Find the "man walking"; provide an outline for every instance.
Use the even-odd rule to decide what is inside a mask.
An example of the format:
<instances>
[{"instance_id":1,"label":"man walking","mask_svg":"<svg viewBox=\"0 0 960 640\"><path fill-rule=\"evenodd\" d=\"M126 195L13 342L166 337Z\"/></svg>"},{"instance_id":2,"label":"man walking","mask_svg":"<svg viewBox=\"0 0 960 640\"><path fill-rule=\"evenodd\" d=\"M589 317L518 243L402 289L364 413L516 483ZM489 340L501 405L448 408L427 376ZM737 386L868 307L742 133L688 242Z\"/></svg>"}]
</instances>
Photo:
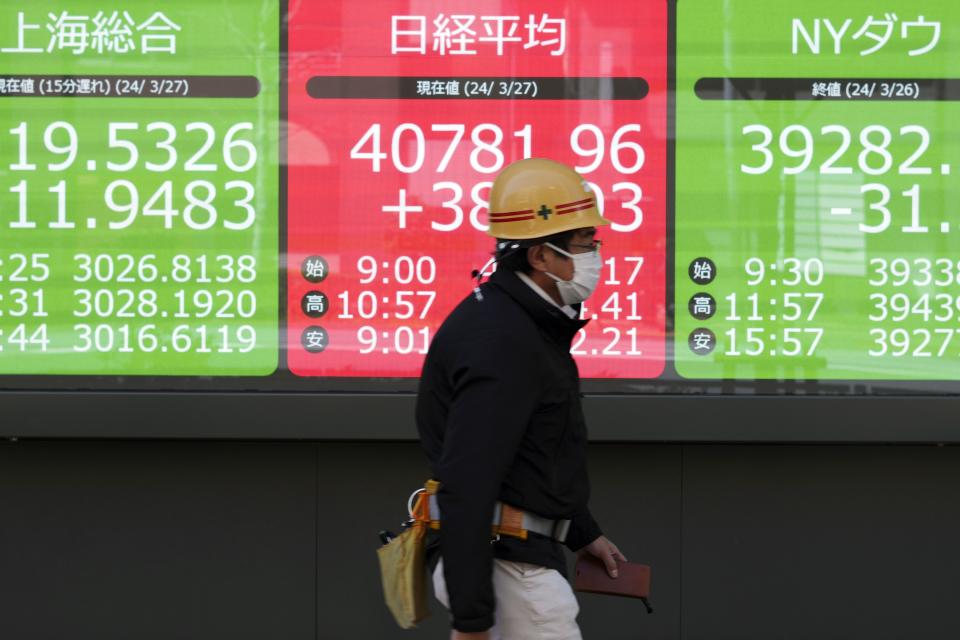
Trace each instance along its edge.
<instances>
[{"instance_id":1,"label":"man walking","mask_svg":"<svg viewBox=\"0 0 960 640\"><path fill-rule=\"evenodd\" d=\"M490 194L490 234L496 238L497 272L455 308L434 337L422 372L416 414L421 441L440 486L436 502L441 520L438 542L430 547L440 558L433 575L436 596L451 610L454 639L571 640L581 637L576 621L578 605L565 575L566 564L561 544L600 557L615 578L617 561L626 559L601 531L588 509L589 487L586 466L587 431L581 407L577 367L569 352L572 339L586 323L578 319L580 305L599 283L602 264L595 228L608 223L600 216L594 196L580 176L568 166L544 159L525 159L509 165L497 177Z\"/></svg>"}]
</instances>

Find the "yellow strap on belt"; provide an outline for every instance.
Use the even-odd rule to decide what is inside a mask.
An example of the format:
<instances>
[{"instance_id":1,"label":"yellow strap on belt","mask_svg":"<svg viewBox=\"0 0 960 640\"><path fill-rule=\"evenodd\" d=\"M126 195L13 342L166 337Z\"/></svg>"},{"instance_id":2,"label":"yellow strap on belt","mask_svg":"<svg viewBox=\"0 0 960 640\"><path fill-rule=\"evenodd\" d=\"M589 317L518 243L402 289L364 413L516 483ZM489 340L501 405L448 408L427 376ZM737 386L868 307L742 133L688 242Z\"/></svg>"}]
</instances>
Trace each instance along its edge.
<instances>
[{"instance_id":1,"label":"yellow strap on belt","mask_svg":"<svg viewBox=\"0 0 960 640\"><path fill-rule=\"evenodd\" d=\"M492 536L506 535L524 540L528 539L528 530L522 528L523 518L523 511L509 505L501 504L500 525L492 525ZM411 514L413 519L424 524L433 530L440 530L440 521L433 518L430 512L430 496L436 495L441 483L431 478L425 484L424 488L416 497Z\"/></svg>"},{"instance_id":2,"label":"yellow strap on belt","mask_svg":"<svg viewBox=\"0 0 960 640\"><path fill-rule=\"evenodd\" d=\"M493 535L505 535L518 538L522 540L527 540L528 536L528 530L522 528L523 518L523 511L506 504L502 504L501 511L500 524L492 527Z\"/></svg>"}]
</instances>

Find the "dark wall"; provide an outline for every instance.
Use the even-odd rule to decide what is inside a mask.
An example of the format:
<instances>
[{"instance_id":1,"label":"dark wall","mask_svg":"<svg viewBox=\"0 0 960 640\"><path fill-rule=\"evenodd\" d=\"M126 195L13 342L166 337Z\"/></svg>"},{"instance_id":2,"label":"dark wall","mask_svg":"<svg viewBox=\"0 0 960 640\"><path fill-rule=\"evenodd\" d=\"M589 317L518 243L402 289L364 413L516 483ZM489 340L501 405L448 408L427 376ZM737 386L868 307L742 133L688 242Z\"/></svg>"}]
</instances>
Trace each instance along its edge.
<instances>
[{"instance_id":1,"label":"dark wall","mask_svg":"<svg viewBox=\"0 0 960 640\"><path fill-rule=\"evenodd\" d=\"M435 602L434 616L415 632L396 629L381 601L374 548L378 529L399 524L408 492L424 478L427 469L416 444L39 441L4 442L0 444L0 638L192 639L447 638L446 616ZM699 639L960 638L954 602L960 590L960 449L948 447L681 445L594 444L591 453L595 515L629 558L653 565L653 616L634 601L582 595L581 626L587 639L667 638Z\"/></svg>"}]
</instances>

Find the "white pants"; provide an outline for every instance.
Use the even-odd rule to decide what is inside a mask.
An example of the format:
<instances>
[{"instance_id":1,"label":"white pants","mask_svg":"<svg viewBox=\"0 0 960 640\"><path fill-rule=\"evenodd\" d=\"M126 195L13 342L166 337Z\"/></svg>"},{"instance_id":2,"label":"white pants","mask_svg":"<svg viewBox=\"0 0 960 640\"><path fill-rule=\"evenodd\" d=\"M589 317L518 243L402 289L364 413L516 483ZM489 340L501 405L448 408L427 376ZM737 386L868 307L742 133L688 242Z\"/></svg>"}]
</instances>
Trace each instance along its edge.
<instances>
[{"instance_id":1,"label":"white pants","mask_svg":"<svg viewBox=\"0 0 960 640\"><path fill-rule=\"evenodd\" d=\"M495 625L490 631L491 640L583 640L576 621L579 607L571 586L558 571L533 564L494 559L493 582L495 597ZM434 592L438 600L449 610L449 601L441 559L433 575Z\"/></svg>"}]
</instances>

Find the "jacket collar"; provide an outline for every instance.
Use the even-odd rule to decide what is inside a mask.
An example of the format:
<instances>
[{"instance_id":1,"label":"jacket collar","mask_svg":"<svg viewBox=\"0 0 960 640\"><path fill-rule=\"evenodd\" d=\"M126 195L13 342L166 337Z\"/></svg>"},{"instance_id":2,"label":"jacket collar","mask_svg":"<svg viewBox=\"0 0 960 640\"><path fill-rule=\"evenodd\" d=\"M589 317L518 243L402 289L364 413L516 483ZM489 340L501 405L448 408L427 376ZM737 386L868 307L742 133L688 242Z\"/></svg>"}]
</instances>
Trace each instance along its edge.
<instances>
[{"instance_id":1,"label":"jacket collar","mask_svg":"<svg viewBox=\"0 0 960 640\"><path fill-rule=\"evenodd\" d=\"M488 284L502 290L513 299L530 314L534 321L556 341L562 345L568 347L576 333L587 324L587 320L571 319L559 308L543 299L525 283L512 271L498 269L491 277ZM573 306L579 312L580 305Z\"/></svg>"}]
</instances>

